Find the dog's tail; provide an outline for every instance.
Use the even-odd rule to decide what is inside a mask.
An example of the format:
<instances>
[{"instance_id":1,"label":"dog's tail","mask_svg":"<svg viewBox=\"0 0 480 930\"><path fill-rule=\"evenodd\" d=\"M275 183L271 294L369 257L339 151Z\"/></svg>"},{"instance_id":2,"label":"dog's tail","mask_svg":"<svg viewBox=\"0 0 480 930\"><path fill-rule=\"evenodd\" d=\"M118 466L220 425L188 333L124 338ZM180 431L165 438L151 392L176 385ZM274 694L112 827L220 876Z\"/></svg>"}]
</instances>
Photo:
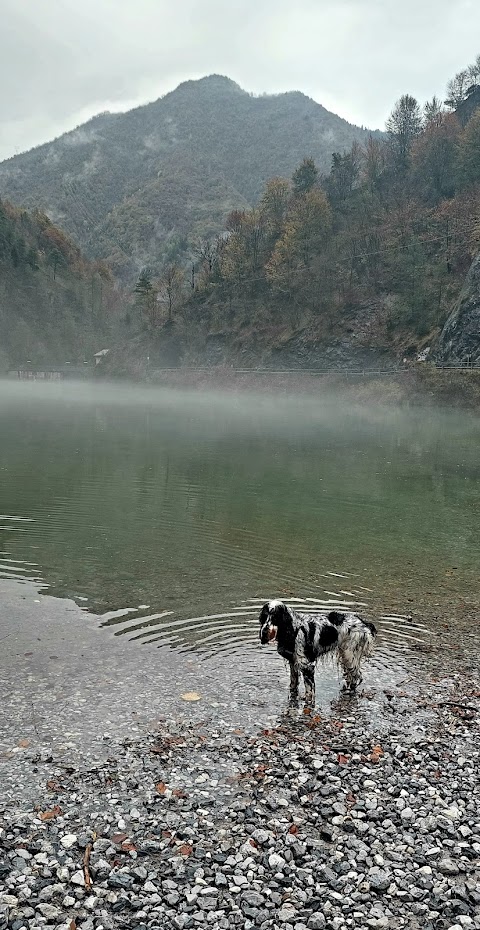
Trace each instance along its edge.
<instances>
[{"instance_id":1,"label":"dog's tail","mask_svg":"<svg viewBox=\"0 0 480 930\"><path fill-rule=\"evenodd\" d=\"M362 679L360 668L363 659L372 655L377 630L374 624L354 614L341 614L330 620L338 629L338 657L344 672L347 688L353 691Z\"/></svg>"}]
</instances>

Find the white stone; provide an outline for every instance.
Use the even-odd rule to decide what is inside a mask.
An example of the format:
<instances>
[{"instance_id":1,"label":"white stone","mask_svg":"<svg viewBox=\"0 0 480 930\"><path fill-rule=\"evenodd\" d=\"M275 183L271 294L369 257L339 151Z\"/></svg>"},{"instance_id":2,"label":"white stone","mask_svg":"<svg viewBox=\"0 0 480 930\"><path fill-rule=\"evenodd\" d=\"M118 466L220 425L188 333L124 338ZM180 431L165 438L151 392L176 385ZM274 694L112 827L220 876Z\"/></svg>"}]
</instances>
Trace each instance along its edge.
<instances>
[{"instance_id":1,"label":"white stone","mask_svg":"<svg viewBox=\"0 0 480 930\"><path fill-rule=\"evenodd\" d=\"M73 847L77 842L77 835L71 834L66 834L60 839L61 844L65 849L69 849Z\"/></svg>"},{"instance_id":2,"label":"white stone","mask_svg":"<svg viewBox=\"0 0 480 930\"><path fill-rule=\"evenodd\" d=\"M20 847L15 850L16 855L22 858L27 861L31 859L32 857L30 853L25 849Z\"/></svg>"},{"instance_id":3,"label":"white stone","mask_svg":"<svg viewBox=\"0 0 480 930\"><path fill-rule=\"evenodd\" d=\"M285 861L282 856L276 853L273 853L269 855L268 861L271 868L281 868L285 865Z\"/></svg>"},{"instance_id":4,"label":"white stone","mask_svg":"<svg viewBox=\"0 0 480 930\"><path fill-rule=\"evenodd\" d=\"M53 920L57 918L60 914L60 909L56 906L48 903L45 903L37 905L37 910L48 920Z\"/></svg>"},{"instance_id":5,"label":"white stone","mask_svg":"<svg viewBox=\"0 0 480 930\"><path fill-rule=\"evenodd\" d=\"M3 894L0 900L4 904L10 907L14 907L18 906L18 899L15 895Z\"/></svg>"}]
</instances>

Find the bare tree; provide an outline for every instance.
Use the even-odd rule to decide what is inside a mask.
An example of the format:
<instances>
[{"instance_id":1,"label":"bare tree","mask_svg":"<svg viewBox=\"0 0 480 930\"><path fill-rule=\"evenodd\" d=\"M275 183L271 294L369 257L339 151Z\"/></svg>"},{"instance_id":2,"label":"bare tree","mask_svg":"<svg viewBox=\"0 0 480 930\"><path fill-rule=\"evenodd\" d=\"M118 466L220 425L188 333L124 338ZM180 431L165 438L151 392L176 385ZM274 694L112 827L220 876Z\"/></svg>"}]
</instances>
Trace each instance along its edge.
<instances>
[{"instance_id":1,"label":"bare tree","mask_svg":"<svg viewBox=\"0 0 480 930\"><path fill-rule=\"evenodd\" d=\"M167 304L168 314L168 321L171 322L173 317L173 313L177 311L183 300L184 284L184 276L179 266L175 263L171 263L165 267L159 281L159 297Z\"/></svg>"},{"instance_id":2,"label":"bare tree","mask_svg":"<svg viewBox=\"0 0 480 930\"><path fill-rule=\"evenodd\" d=\"M447 84L447 96L445 103L450 109L455 110L459 104L464 101L467 89L472 82L469 74L469 70L465 69L457 73Z\"/></svg>"}]
</instances>

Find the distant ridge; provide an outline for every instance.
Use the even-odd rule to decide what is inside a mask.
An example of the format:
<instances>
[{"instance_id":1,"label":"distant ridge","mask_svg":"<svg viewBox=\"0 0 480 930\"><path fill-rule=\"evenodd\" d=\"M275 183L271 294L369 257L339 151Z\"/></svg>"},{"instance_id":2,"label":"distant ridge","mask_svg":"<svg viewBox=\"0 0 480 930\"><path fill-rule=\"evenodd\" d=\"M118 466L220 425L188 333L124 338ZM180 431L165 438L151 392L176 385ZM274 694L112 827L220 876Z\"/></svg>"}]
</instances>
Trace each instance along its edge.
<instances>
[{"instance_id":1,"label":"distant ridge","mask_svg":"<svg viewBox=\"0 0 480 930\"><path fill-rule=\"evenodd\" d=\"M364 141L369 131L353 126L298 91L272 95L252 96L228 77L215 74L196 80L187 80L157 101L120 114L102 113L55 140L0 163L0 195L23 207L40 209L77 240L88 256L109 261L117 275L130 281L145 264L158 268L167 260L185 257L197 240L220 232L227 214L234 208L243 209L256 203L267 180L275 175L289 177L305 156L314 158L320 171L329 171L333 151L346 151L355 140Z\"/></svg>"}]
</instances>

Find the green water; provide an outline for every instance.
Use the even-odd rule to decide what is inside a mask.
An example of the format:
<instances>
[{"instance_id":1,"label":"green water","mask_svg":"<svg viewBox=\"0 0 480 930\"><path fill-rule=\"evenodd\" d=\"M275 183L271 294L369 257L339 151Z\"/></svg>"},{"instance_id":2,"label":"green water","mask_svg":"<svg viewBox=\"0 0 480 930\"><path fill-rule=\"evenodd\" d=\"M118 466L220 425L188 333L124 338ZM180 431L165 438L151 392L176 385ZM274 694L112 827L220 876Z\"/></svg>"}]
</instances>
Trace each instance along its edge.
<instances>
[{"instance_id":1,"label":"green water","mask_svg":"<svg viewBox=\"0 0 480 930\"><path fill-rule=\"evenodd\" d=\"M411 613L420 626L451 615L458 621L478 604L477 581L480 544L480 420L458 413L351 408L335 398L271 398L108 386L17 384L2 382L0 394L0 577L37 578L52 595L72 598L94 613L131 610L110 619L118 631L174 645L198 643L211 653L227 648L236 622L227 614L237 612L249 636L257 600L279 595L364 604L368 614ZM401 619L391 624L392 636L402 635Z\"/></svg>"}]
</instances>

